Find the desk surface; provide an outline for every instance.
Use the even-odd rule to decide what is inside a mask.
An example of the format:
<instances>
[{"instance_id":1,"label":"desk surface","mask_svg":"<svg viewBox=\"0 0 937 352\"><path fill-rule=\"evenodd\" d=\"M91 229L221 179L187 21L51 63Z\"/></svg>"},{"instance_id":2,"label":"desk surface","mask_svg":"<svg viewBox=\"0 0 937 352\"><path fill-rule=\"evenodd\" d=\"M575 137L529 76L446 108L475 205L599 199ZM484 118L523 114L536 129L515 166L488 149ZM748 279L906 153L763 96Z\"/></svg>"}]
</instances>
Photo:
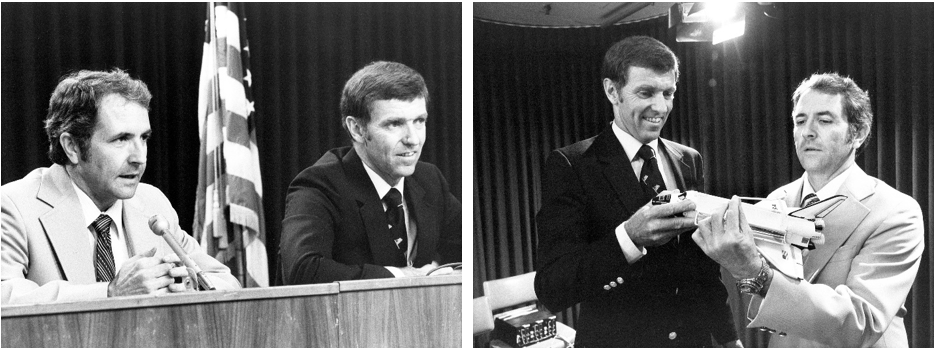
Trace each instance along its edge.
<instances>
[{"instance_id":1,"label":"desk surface","mask_svg":"<svg viewBox=\"0 0 937 352\"><path fill-rule=\"evenodd\" d=\"M459 347L461 343L461 275L390 279L347 281L325 284L184 293L159 296L122 297L75 302L0 306L2 318L2 347L369 347Z\"/></svg>"},{"instance_id":2,"label":"desk surface","mask_svg":"<svg viewBox=\"0 0 937 352\"><path fill-rule=\"evenodd\" d=\"M0 314L1 318L67 313L88 312L147 307L152 307L232 301L256 299L266 299L337 294L339 287L338 282L328 284L305 285L217 291L208 291L168 294L157 296L144 295L106 298L73 302L8 305L0 307Z\"/></svg>"}]
</instances>

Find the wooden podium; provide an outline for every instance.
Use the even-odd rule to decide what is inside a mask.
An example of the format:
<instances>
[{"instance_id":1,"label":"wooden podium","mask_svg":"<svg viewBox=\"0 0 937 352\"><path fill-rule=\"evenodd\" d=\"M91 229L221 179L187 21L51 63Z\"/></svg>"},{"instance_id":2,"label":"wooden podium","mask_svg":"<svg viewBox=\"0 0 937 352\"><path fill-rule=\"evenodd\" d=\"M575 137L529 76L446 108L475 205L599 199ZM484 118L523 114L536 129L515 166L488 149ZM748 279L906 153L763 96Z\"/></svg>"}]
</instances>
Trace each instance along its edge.
<instances>
[{"instance_id":1,"label":"wooden podium","mask_svg":"<svg viewBox=\"0 0 937 352\"><path fill-rule=\"evenodd\" d=\"M441 276L351 281L323 284L184 293L159 296L122 297L76 302L2 306L0 310L2 317L2 347L275 347L461 347L461 275L445 275Z\"/></svg>"}]
</instances>

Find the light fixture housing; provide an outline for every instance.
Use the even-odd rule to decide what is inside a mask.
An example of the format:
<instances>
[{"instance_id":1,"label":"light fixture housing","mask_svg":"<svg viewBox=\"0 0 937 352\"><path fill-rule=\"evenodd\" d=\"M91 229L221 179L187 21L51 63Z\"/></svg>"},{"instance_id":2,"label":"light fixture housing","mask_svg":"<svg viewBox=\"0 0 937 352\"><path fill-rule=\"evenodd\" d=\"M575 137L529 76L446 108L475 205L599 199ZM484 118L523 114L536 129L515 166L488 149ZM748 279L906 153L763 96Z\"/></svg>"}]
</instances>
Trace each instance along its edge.
<instances>
[{"instance_id":1,"label":"light fixture housing","mask_svg":"<svg viewBox=\"0 0 937 352\"><path fill-rule=\"evenodd\" d=\"M676 42L711 42L716 44L744 35L746 11L738 4L710 3L676 3L670 8L669 19L669 28L676 28Z\"/></svg>"}]
</instances>

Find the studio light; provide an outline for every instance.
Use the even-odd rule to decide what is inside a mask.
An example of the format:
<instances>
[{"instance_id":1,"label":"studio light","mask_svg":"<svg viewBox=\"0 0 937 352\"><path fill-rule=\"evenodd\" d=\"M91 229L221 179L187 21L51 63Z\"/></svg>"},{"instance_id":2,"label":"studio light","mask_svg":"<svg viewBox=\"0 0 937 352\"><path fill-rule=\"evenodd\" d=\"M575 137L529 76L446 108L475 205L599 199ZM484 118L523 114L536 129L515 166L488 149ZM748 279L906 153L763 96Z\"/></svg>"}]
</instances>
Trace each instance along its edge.
<instances>
[{"instance_id":1,"label":"studio light","mask_svg":"<svg viewBox=\"0 0 937 352\"><path fill-rule=\"evenodd\" d=\"M676 28L676 38L678 42L712 42L714 45L743 35L745 30L745 11L738 3L715 2L717 3L677 3L672 6L669 16L669 28Z\"/></svg>"}]
</instances>

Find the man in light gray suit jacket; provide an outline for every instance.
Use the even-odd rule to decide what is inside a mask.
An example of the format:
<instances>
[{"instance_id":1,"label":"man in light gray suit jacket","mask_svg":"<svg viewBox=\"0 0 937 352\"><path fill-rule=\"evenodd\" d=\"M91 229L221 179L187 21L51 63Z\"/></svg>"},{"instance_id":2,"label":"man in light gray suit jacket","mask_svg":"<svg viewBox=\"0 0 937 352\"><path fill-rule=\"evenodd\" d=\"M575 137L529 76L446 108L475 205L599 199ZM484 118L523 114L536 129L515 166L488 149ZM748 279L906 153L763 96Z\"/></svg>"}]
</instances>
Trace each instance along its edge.
<instances>
[{"instance_id":1,"label":"man in light gray suit jacket","mask_svg":"<svg viewBox=\"0 0 937 352\"><path fill-rule=\"evenodd\" d=\"M693 236L704 252L725 267L738 282L738 287L751 298L747 313L750 328L765 327L773 331L769 347L909 347L903 319L907 311L903 304L916 277L924 247L924 234L921 208L915 200L867 174L854 163L856 152L868 138L873 120L869 97L851 79L834 74L817 74L803 82L793 95L794 140L799 161L806 171L803 177L773 192L768 199L784 199L788 206L801 207L815 199L822 200L835 195L844 195L849 198L826 218L825 241L804 256L804 280L792 279L771 268L759 255L752 239L751 230L740 211L738 198L734 197L724 210L715 212L710 219L700 222L699 229Z\"/></svg>"},{"instance_id":2,"label":"man in light gray suit jacket","mask_svg":"<svg viewBox=\"0 0 937 352\"><path fill-rule=\"evenodd\" d=\"M46 130L50 143L49 156L55 164L48 168L36 169L22 179L3 185L2 190L2 245L0 249L0 270L3 304L71 301L139 294L158 294L191 290L186 283L188 273L166 242L148 229L148 219L155 214L168 219L170 232L218 289L240 288L239 284L224 265L204 253L194 239L179 228L177 214L166 197L155 187L139 182L146 167L147 141L151 134L148 115L150 94L145 84L118 70L110 72L80 71L62 79L53 93L46 122Z\"/></svg>"}]
</instances>

